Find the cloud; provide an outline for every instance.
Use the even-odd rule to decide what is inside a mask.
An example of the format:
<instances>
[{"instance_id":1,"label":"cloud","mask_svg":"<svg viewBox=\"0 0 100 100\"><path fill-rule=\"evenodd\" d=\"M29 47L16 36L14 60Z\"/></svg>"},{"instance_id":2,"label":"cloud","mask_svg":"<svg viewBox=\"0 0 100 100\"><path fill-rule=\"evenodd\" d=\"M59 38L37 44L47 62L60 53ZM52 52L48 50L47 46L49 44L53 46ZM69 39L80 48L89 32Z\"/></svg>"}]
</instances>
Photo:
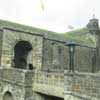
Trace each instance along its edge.
<instances>
[{"instance_id":1,"label":"cloud","mask_svg":"<svg viewBox=\"0 0 100 100\"><path fill-rule=\"evenodd\" d=\"M99 8L100 0L44 0L44 11L42 11L40 3L40 0L0 0L0 18L8 20L13 21L24 24L38 27L46 29L55 31L60 32L68 31L67 25L71 25L76 28L82 27L86 25L87 24L89 19L92 18L92 15L95 14L97 18L100 18L100 15L99 11L100 7Z\"/></svg>"}]
</instances>

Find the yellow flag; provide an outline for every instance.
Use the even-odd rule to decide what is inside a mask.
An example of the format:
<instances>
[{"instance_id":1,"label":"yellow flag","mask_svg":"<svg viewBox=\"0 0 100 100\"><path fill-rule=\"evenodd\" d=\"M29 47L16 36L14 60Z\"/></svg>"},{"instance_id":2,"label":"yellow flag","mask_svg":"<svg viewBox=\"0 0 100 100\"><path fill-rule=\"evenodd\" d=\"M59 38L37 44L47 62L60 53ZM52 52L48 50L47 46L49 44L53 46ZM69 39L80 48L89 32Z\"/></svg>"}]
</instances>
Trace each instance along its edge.
<instances>
[{"instance_id":1,"label":"yellow flag","mask_svg":"<svg viewBox=\"0 0 100 100\"><path fill-rule=\"evenodd\" d=\"M41 0L41 7L44 12L44 2L45 1Z\"/></svg>"}]
</instances>

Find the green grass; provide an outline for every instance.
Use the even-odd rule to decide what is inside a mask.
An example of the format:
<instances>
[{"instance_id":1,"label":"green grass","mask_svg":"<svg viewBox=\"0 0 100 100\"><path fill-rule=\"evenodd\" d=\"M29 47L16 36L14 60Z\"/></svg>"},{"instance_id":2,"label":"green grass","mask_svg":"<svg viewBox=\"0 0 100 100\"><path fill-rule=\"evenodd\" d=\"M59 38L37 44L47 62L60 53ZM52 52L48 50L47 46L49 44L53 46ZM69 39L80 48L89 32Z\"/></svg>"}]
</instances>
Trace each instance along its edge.
<instances>
[{"instance_id":1,"label":"green grass","mask_svg":"<svg viewBox=\"0 0 100 100\"><path fill-rule=\"evenodd\" d=\"M24 25L13 22L2 20L0 20L0 27L5 27L12 28L12 27L16 29L31 30L29 31L37 30L39 32L48 32L49 34L49 32L53 34L58 34L56 32L52 32L47 30L34 27L26 25Z\"/></svg>"},{"instance_id":2,"label":"green grass","mask_svg":"<svg viewBox=\"0 0 100 100\"><path fill-rule=\"evenodd\" d=\"M8 21L2 20L0 20L0 29L7 27L7 28L11 28L24 31L30 32L34 33L35 32L38 34L42 34L42 35L46 33L47 33L47 37L50 38L61 40L66 41L66 42L72 40L79 43L91 46L95 46L96 43L92 40L94 39L90 39L92 38L88 36L88 39L87 37L87 33L89 33L88 29L87 28L83 28L67 32L66 32L62 34L55 32L49 31L47 30L34 27L20 24Z\"/></svg>"},{"instance_id":3,"label":"green grass","mask_svg":"<svg viewBox=\"0 0 100 100\"><path fill-rule=\"evenodd\" d=\"M87 28L83 28L76 30L64 33L63 36L64 38L68 38L78 43L79 43L90 46L95 47L96 45L96 41L95 43L94 38L91 38L91 34L89 32Z\"/></svg>"}]
</instances>

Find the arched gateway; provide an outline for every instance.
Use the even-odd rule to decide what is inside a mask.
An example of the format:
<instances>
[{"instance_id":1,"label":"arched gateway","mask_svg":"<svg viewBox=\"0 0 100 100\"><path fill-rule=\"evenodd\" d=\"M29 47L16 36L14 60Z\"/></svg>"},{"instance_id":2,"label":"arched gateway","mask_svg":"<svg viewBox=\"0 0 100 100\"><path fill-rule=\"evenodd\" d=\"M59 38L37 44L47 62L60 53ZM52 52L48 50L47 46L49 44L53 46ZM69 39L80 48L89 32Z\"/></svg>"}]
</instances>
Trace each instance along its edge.
<instances>
[{"instance_id":1,"label":"arched gateway","mask_svg":"<svg viewBox=\"0 0 100 100\"><path fill-rule=\"evenodd\" d=\"M8 28L4 28L3 30L2 37L3 35L2 43L0 42L2 45L2 46L0 45L2 48L2 52L0 56L0 66L4 66L0 68L0 100L34 100L33 85L34 70L35 68L40 69L42 65L42 56L43 40L43 36L38 34L36 34L29 32L25 31L21 31L14 29ZM1 47L0 50L1 52ZM0 35L1 36L1 32ZM0 39L1 41L1 38ZM9 92L6 92L7 91Z\"/></svg>"},{"instance_id":2,"label":"arched gateway","mask_svg":"<svg viewBox=\"0 0 100 100\"><path fill-rule=\"evenodd\" d=\"M15 47L14 47L14 65L15 65L15 68L20 68L20 69L29 69L29 65L30 63L29 63L27 58L29 57L29 55L32 56L32 55L30 55L30 53L32 49L32 45L28 41L19 41L18 43L16 43ZM31 58L30 60L32 60ZM31 57L32 58L32 57Z\"/></svg>"},{"instance_id":3,"label":"arched gateway","mask_svg":"<svg viewBox=\"0 0 100 100\"><path fill-rule=\"evenodd\" d=\"M14 100L14 99L11 93L9 91L5 93L3 97L3 100Z\"/></svg>"}]
</instances>

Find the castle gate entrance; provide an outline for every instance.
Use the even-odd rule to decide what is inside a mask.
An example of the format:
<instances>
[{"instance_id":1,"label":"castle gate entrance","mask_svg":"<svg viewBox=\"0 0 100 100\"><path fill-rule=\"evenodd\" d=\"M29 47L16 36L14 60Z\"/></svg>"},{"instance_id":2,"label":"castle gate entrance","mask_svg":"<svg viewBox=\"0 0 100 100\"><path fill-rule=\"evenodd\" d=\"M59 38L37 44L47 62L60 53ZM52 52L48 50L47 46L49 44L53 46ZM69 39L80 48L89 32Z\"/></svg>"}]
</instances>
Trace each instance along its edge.
<instances>
[{"instance_id":1,"label":"castle gate entrance","mask_svg":"<svg viewBox=\"0 0 100 100\"><path fill-rule=\"evenodd\" d=\"M32 45L27 41L20 41L15 45L14 50L14 60L15 68L26 69L28 69L27 66L28 63L27 58L29 54L32 49ZM31 56L32 56L32 55L31 54Z\"/></svg>"}]
</instances>

